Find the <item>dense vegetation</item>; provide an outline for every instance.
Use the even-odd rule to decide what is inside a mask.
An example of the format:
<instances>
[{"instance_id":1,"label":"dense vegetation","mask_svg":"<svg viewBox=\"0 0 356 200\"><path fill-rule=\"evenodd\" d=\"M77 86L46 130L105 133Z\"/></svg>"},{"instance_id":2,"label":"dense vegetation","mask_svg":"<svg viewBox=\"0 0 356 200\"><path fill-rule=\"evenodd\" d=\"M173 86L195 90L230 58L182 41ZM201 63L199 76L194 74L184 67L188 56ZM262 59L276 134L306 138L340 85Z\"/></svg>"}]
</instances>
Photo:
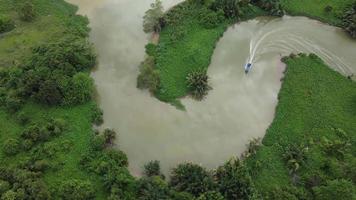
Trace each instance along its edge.
<instances>
[{"instance_id":1,"label":"dense vegetation","mask_svg":"<svg viewBox=\"0 0 356 200\"><path fill-rule=\"evenodd\" d=\"M101 132L93 130L92 124L102 124L102 112L92 100L93 82L89 75L90 70L95 64L95 56L88 40L88 20L75 14L76 8L60 0L55 1L41 0L0 0L0 196L1 200L82 199L130 199L153 200L157 199L190 200L282 199L355 199L356 163L355 154L356 84L330 69L315 55L292 56L284 59L288 67L279 97L280 101L275 119L261 145L258 140L252 141L243 155L244 161L235 157L213 171L192 163L183 163L172 169L169 181L161 172L158 160L145 164L142 178L135 178L127 171L128 160L124 152L113 148L118 136L114 130L106 129ZM192 0L176 7L162 17L160 12L154 12L153 24L147 23L148 31L162 32L159 45L151 44L146 46L147 58L141 67L141 76L138 80L138 87L147 88L163 100L172 101L188 92L199 99L203 97L209 89L206 72L215 43L230 23L267 13L281 15L280 3L276 1L252 1L255 6L245 3L248 1L226 0L208 1ZM172 79L162 75L175 74ZM179 88L172 90L167 87Z\"/></svg>"},{"instance_id":2,"label":"dense vegetation","mask_svg":"<svg viewBox=\"0 0 356 200\"><path fill-rule=\"evenodd\" d=\"M148 88L157 98L163 101L172 103L177 105L178 99L192 93L191 85L187 82L188 75L197 71L207 71L213 51L218 40L225 31L228 26L239 21L253 18L262 15L266 15L281 16L285 14L307 16L318 19L328 23L342 27L354 37L355 33L355 2L351 0L342 1L322 0L305 1L283 0L199 0L190 0L182 3L174 7L164 14L160 11L162 8L158 0L152 5L152 9L146 12L145 18L144 29L147 32L152 32L160 33L160 39L158 44L149 44L150 50L147 60L140 67L140 74L138 78L138 87L142 89ZM207 89L202 93L207 94ZM193 91L200 89L196 88Z\"/></svg>"},{"instance_id":3,"label":"dense vegetation","mask_svg":"<svg viewBox=\"0 0 356 200\"><path fill-rule=\"evenodd\" d=\"M151 44L149 57L155 62L151 62L150 72L146 67L141 67L141 74L138 80L138 85L142 85L144 77L153 77L152 74L155 73L155 81L149 81L155 84L153 88L155 88L154 94L161 100L173 103L177 98L187 95L192 89L187 80L188 75L196 71L206 72L216 43L225 31L229 24L234 23L239 20L249 19L267 13L260 9L252 5L239 1L226 1L222 0L216 1L205 1L193 0L181 3L170 10L163 16L165 24L160 30L160 39L158 45ZM206 90L201 94L207 94ZM159 83L158 88L156 83Z\"/></svg>"},{"instance_id":4,"label":"dense vegetation","mask_svg":"<svg viewBox=\"0 0 356 200\"><path fill-rule=\"evenodd\" d=\"M0 44L0 157L0 193L1 199L83 199L104 198L103 182L97 181L95 176L91 176L80 168L79 161L83 153L91 146L90 139L93 134L91 122L100 123L102 113L92 100L93 82L87 73L95 64L95 56L90 45L86 39L89 30L87 26L88 20L75 14L76 8L62 1L32 0L0 0L0 25L1 29Z\"/></svg>"},{"instance_id":5,"label":"dense vegetation","mask_svg":"<svg viewBox=\"0 0 356 200\"><path fill-rule=\"evenodd\" d=\"M355 113L356 83L344 77L324 64L319 58L314 55L307 56L302 54L298 56L291 56L283 60L288 65L279 98L276 116L263 141L263 145L258 148L256 155L249 157L247 161L255 186L266 199L356 199L355 189L356 139L356 117Z\"/></svg>"}]
</instances>

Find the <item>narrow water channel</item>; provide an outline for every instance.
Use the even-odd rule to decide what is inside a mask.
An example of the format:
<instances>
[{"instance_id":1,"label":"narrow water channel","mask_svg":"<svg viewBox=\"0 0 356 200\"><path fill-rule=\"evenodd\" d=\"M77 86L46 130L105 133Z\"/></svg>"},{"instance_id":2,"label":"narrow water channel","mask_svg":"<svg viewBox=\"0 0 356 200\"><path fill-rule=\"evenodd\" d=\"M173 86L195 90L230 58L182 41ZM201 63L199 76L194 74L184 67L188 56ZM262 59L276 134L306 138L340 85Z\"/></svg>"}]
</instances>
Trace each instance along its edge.
<instances>
[{"instance_id":1,"label":"narrow water channel","mask_svg":"<svg viewBox=\"0 0 356 200\"><path fill-rule=\"evenodd\" d=\"M192 161L210 168L218 166L231 157L241 154L250 139L263 136L273 118L284 65L280 61L280 56L295 52L313 52L322 57L324 61L340 72L346 75L356 72L356 43L347 37L345 33L338 29L303 17L261 18L238 24L228 29L224 36L219 42L212 59L212 63L208 71L213 89L204 102L197 102L190 99L183 99L182 103L186 106L187 112L178 111L172 106L158 101L147 93L136 89L136 78L138 74L138 66L144 57L144 46L150 37L142 32L142 18L144 13L149 7L152 0L69 0L73 3L79 5L81 14L86 14L90 18L92 31L90 38L94 44L99 57L99 67L93 74L99 95L98 100L104 111L104 127L113 127L119 134L118 144L120 148L128 154L131 172L138 175L142 168L143 164L150 160L160 160L163 170L167 173L170 168L183 161ZM245 76L243 66L252 54L254 66L250 74ZM178 0L165 0L163 5L167 8L179 2Z\"/></svg>"}]
</instances>

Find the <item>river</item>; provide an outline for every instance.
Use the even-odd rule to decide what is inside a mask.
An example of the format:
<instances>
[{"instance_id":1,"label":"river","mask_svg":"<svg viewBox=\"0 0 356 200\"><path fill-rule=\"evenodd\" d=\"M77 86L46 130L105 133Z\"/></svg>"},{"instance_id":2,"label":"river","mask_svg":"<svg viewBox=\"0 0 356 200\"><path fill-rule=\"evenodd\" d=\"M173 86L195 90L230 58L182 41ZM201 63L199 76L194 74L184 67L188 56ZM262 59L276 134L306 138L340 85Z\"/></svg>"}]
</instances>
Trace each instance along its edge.
<instances>
[{"instance_id":1,"label":"river","mask_svg":"<svg viewBox=\"0 0 356 200\"><path fill-rule=\"evenodd\" d=\"M280 61L281 55L287 55L292 52L314 52L334 68L345 75L356 73L356 58L355 54L356 44L341 30L304 17L260 18L240 23L229 28L217 45L208 73L213 87L206 100L199 102L189 99L181 100L188 111L184 112L176 109L172 106L158 101L147 92L136 89L136 78L138 74L138 66L144 57L144 47L150 37L142 32L142 18L144 13L149 7L152 0L69 0L73 3L79 5L79 12L88 16L92 30L90 36L98 54L99 63L98 68L92 75L95 81L98 92L98 101L104 112L104 127L112 127L119 133L118 147L127 153L130 164L130 169L135 175L139 175L144 164L150 160L160 160L162 169L166 173L179 162L190 161L199 163L209 168L216 167L233 156L239 155L243 152L248 141L257 137L263 137L274 116L278 92L281 86L281 79L285 66ZM254 66L250 74L245 76L243 66L252 54ZM181 1L174 0L163 1L166 9Z\"/></svg>"}]
</instances>

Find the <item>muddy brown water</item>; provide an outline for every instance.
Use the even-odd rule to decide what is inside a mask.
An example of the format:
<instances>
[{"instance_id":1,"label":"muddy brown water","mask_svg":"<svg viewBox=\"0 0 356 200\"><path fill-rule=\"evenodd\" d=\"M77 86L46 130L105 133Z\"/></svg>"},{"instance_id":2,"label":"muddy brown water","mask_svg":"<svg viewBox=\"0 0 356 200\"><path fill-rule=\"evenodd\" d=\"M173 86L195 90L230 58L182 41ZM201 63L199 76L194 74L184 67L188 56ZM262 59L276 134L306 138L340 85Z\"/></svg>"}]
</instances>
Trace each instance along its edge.
<instances>
[{"instance_id":1,"label":"muddy brown water","mask_svg":"<svg viewBox=\"0 0 356 200\"><path fill-rule=\"evenodd\" d=\"M216 167L231 157L239 155L243 152L248 141L257 137L263 137L274 116L278 92L281 86L282 73L285 67L280 61L281 56L294 52L312 52L318 55L333 68L346 75L356 72L356 43L352 40L341 30L304 17L260 18L237 24L229 28L217 45L208 71L213 89L204 102L197 102L188 98L181 100L188 111L183 112L150 96L147 92L136 89L136 78L138 74L138 66L144 57L144 47L150 37L142 32L142 18L144 13L149 7L152 0L69 0L80 7L79 12L88 16L90 20L91 32L90 39L94 43L98 56L99 64L98 68L92 75L95 81L99 96L98 101L104 112L104 127L114 128L119 134L118 147L127 153L130 164L130 169L135 175L139 175L143 165L150 160L159 160L165 174L178 163L188 161L199 163L209 168ZM245 76L243 66L248 60L254 64L250 74ZM173 0L167 0L162 2L166 9L181 1Z\"/></svg>"}]
</instances>

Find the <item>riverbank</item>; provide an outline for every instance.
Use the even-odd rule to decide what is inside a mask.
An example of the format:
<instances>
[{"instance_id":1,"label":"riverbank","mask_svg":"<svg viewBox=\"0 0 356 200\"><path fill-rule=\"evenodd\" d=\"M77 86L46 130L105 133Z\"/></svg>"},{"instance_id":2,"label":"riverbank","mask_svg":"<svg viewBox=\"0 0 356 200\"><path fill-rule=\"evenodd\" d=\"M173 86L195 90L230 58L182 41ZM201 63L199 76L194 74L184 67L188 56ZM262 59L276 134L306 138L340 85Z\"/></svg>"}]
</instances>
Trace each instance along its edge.
<instances>
[{"instance_id":1,"label":"riverbank","mask_svg":"<svg viewBox=\"0 0 356 200\"><path fill-rule=\"evenodd\" d=\"M302 0L298 1L288 0L281 0L281 4L284 10L286 11L288 15L295 16L304 16L324 22L335 26L342 27L342 19L341 19L345 12L347 7L351 5L355 1L351 0L340 1L326 0Z\"/></svg>"},{"instance_id":2,"label":"riverbank","mask_svg":"<svg viewBox=\"0 0 356 200\"><path fill-rule=\"evenodd\" d=\"M309 56L303 55L283 59L287 66L281 89L279 93L279 100L274 121L268 129L263 140L263 145L257 150L257 154L247 160L256 188L265 196L274 199L273 193L280 193L281 198L289 193L297 199L306 198L316 198L316 188L327 185L331 180L346 180L354 184L355 173L354 166L355 161L356 125L355 105L356 101L356 82L350 80L331 69L322 61L314 55ZM349 197L339 197L339 199L347 199L356 194L354 190Z\"/></svg>"},{"instance_id":3,"label":"riverbank","mask_svg":"<svg viewBox=\"0 0 356 200\"><path fill-rule=\"evenodd\" d=\"M155 66L159 73L160 84L159 89L156 93L157 98L163 101L179 105L177 99L186 96L188 92L188 88L186 80L187 75L193 71L200 70L207 71L213 53L217 42L223 35L226 30L237 19L231 19L222 17L218 24L207 27L203 22L210 19L202 19L203 15L207 13L209 9L202 5L198 4L190 3L186 1L172 8L166 14L168 22L160 34L160 40L157 46L157 50L155 56ZM254 6L250 5L243 8L243 14L239 17L239 21L252 19L258 16L268 15L264 10ZM175 18L181 18L181 21Z\"/></svg>"},{"instance_id":4,"label":"riverbank","mask_svg":"<svg viewBox=\"0 0 356 200\"><path fill-rule=\"evenodd\" d=\"M241 12L238 20L225 19L219 22L218 25L207 28L201 23L201 17L207 8L203 5L188 2L184 2L179 5L169 10L165 15L168 22L160 34L160 39L155 52L155 68L158 72L159 82L158 90L154 92L155 96L161 101L168 102L180 108L185 107L180 104L179 99L186 96L189 92L189 88L186 79L189 73L198 70L207 71L216 44L229 26L238 22L269 14L261 9L252 5L240 6ZM294 16L306 16L336 26L343 27L342 18L347 7L351 5L352 0L344 1L307 1L309 2L300 1L296 2L287 0L280 1L281 8L288 14ZM170 19L170 16L177 18L183 18L180 20ZM184 7L189 7L189 9L184 10ZM171 25L169 21L175 21Z\"/></svg>"}]
</instances>

